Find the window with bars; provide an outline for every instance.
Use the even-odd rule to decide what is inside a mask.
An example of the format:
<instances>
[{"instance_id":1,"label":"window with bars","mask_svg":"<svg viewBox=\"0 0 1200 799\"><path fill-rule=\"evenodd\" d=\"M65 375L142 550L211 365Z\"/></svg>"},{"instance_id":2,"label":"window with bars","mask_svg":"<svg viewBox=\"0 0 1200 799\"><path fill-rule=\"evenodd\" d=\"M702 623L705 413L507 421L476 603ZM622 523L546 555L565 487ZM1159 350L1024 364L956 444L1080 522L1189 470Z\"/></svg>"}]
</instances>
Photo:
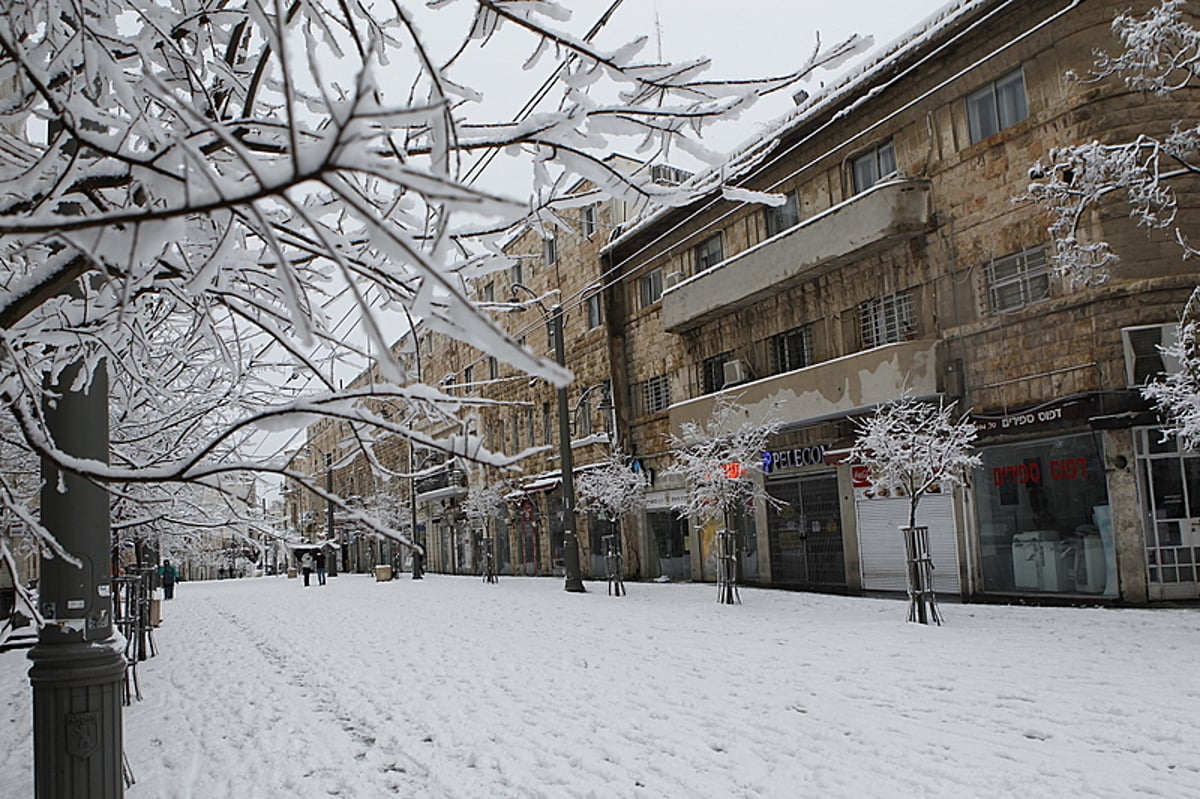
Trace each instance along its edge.
<instances>
[{"instance_id":1,"label":"window with bars","mask_svg":"<svg viewBox=\"0 0 1200 799\"><path fill-rule=\"evenodd\" d=\"M642 310L657 302L661 299L663 291L663 274L662 269L658 268L638 278L639 306Z\"/></svg>"},{"instance_id":2,"label":"window with bars","mask_svg":"<svg viewBox=\"0 0 1200 799\"><path fill-rule=\"evenodd\" d=\"M786 194L786 202L782 205L773 207L768 206L764 208L767 237L771 237L795 226L800 222L797 192L793 191Z\"/></svg>"},{"instance_id":3,"label":"window with bars","mask_svg":"<svg viewBox=\"0 0 1200 799\"><path fill-rule=\"evenodd\" d=\"M1050 274L1044 250L1041 246L995 259L988 263L986 270L990 303L993 312L1002 312L1019 309L1045 299L1049 296Z\"/></svg>"},{"instance_id":4,"label":"window with bars","mask_svg":"<svg viewBox=\"0 0 1200 799\"><path fill-rule=\"evenodd\" d=\"M584 237L589 239L597 232L597 204L591 204L580 209L580 218L581 230Z\"/></svg>"},{"instance_id":5,"label":"window with bars","mask_svg":"<svg viewBox=\"0 0 1200 799\"><path fill-rule=\"evenodd\" d=\"M668 380L666 375L659 375L634 385L634 394L633 398L638 417L660 412L666 410L670 404L670 393Z\"/></svg>"},{"instance_id":6,"label":"window with bars","mask_svg":"<svg viewBox=\"0 0 1200 799\"><path fill-rule=\"evenodd\" d=\"M916 333L912 294L906 291L875 298L859 305L861 345L865 349L887 344L911 340Z\"/></svg>"},{"instance_id":7,"label":"window with bars","mask_svg":"<svg viewBox=\"0 0 1200 799\"><path fill-rule=\"evenodd\" d=\"M732 351L727 351L705 359L702 364L702 394L709 394L723 389L725 383L724 374L724 366L732 357Z\"/></svg>"},{"instance_id":8,"label":"window with bars","mask_svg":"<svg viewBox=\"0 0 1200 799\"><path fill-rule=\"evenodd\" d=\"M784 332L772 337L770 343L774 373L783 373L813 364L811 326L805 325Z\"/></svg>"},{"instance_id":9,"label":"window with bars","mask_svg":"<svg viewBox=\"0 0 1200 799\"><path fill-rule=\"evenodd\" d=\"M1017 69L986 85L969 95L966 102L970 142L973 144L989 137L1027 118L1028 112L1026 91L1022 67Z\"/></svg>"},{"instance_id":10,"label":"window with bars","mask_svg":"<svg viewBox=\"0 0 1200 799\"><path fill-rule=\"evenodd\" d=\"M852 160L852 168L854 188L855 192L863 192L884 179L893 176L897 170L894 146L891 139L879 144Z\"/></svg>"},{"instance_id":11,"label":"window with bars","mask_svg":"<svg viewBox=\"0 0 1200 799\"><path fill-rule=\"evenodd\" d=\"M722 234L718 231L695 246L693 250L695 267L694 272L698 274L724 260Z\"/></svg>"}]
</instances>

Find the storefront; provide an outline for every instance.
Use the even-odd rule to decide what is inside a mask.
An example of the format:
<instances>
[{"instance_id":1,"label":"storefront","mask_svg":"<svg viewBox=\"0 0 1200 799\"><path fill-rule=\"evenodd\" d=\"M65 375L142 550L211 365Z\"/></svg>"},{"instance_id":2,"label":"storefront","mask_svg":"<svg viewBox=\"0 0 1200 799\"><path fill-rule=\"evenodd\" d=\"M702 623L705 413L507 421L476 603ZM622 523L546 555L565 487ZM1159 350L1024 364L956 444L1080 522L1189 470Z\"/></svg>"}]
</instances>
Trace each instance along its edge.
<instances>
[{"instance_id":1,"label":"storefront","mask_svg":"<svg viewBox=\"0 0 1200 799\"><path fill-rule=\"evenodd\" d=\"M767 541L771 583L778 586L804 588L845 588L847 584L844 551L844 540L837 472L825 465L826 446L816 445L763 453L763 465L767 491L776 501L767 507Z\"/></svg>"},{"instance_id":2,"label":"storefront","mask_svg":"<svg viewBox=\"0 0 1200 799\"><path fill-rule=\"evenodd\" d=\"M982 592L990 594L1038 594L1118 596L1116 553L1100 435L1089 431L1056 435L981 447L982 466L976 474L974 489Z\"/></svg>"},{"instance_id":3,"label":"storefront","mask_svg":"<svg viewBox=\"0 0 1200 799\"><path fill-rule=\"evenodd\" d=\"M646 510L646 519L649 538L650 562L647 569L647 578L664 578L677 581L687 581L692 578L691 555L691 539L689 519L680 517L676 510L665 507L654 507Z\"/></svg>"},{"instance_id":4,"label":"storefront","mask_svg":"<svg viewBox=\"0 0 1200 799\"><path fill-rule=\"evenodd\" d=\"M855 505L862 584L864 591L902 592L908 590L907 553L901 529L909 524L910 498L873 489L860 467L854 467ZM928 529L930 553L934 568L934 588L938 595L955 595L961 593L958 540L952 495L935 490L919 499L916 523Z\"/></svg>"}]
</instances>

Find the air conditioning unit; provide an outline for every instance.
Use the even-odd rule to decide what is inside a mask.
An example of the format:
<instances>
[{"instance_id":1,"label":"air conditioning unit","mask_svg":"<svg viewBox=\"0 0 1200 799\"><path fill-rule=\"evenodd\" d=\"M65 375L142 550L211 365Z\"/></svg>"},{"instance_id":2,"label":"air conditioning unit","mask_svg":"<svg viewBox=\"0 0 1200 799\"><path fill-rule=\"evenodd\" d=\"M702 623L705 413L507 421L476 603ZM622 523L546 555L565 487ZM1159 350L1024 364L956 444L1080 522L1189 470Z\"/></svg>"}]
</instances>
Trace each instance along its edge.
<instances>
[{"instance_id":1,"label":"air conditioning unit","mask_svg":"<svg viewBox=\"0 0 1200 799\"><path fill-rule=\"evenodd\" d=\"M1162 348L1174 344L1177 340L1178 329L1176 324L1165 324L1125 328L1122 333L1127 374L1127 385L1132 387L1144 385L1164 375L1181 372L1182 366L1178 358L1163 352Z\"/></svg>"},{"instance_id":2,"label":"air conditioning unit","mask_svg":"<svg viewBox=\"0 0 1200 799\"><path fill-rule=\"evenodd\" d=\"M744 361L735 359L727 361L723 364L723 371L724 385L727 386L743 383L750 379L750 375L748 367Z\"/></svg>"}]
</instances>

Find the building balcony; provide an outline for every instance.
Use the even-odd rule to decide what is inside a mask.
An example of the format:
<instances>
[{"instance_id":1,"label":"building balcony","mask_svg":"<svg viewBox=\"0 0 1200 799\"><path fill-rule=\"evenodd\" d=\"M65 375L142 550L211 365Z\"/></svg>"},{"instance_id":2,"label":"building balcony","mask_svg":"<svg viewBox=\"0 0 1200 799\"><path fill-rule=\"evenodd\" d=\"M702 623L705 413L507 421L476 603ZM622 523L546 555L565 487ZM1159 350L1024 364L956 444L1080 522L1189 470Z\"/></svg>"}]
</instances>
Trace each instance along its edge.
<instances>
[{"instance_id":1,"label":"building balcony","mask_svg":"<svg viewBox=\"0 0 1200 799\"><path fill-rule=\"evenodd\" d=\"M750 421L757 423L773 417L786 427L804 425L863 412L907 393L917 398L931 397L939 393L941 366L940 346L938 340L921 340L885 345L807 367L742 384L673 405L670 409L671 429L677 433L688 420L703 425L709 420L714 405L722 397L730 398L747 409Z\"/></svg>"},{"instance_id":2,"label":"building balcony","mask_svg":"<svg viewBox=\"0 0 1200 799\"><path fill-rule=\"evenodd\" d=\"M930 217L930 192L928 180L898 180L880 184L665 290L661 314L666 331L681 333L710 320L751 305L783 288L810 280L845 263L901 241L919 236L927 230Z\"/></svg>"}]
</instances>

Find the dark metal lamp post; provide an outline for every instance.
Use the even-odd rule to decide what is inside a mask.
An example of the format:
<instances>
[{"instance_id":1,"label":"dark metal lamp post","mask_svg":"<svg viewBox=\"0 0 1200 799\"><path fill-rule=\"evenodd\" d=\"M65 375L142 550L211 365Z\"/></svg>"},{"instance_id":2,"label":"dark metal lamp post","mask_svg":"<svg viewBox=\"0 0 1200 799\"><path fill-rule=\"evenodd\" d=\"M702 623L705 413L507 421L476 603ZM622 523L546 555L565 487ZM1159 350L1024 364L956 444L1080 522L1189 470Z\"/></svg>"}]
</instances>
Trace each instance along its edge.
<instances>
[{"instance_id":1,"label":"dark metal lamp post","mask_svg":"<svg viewBox=\"0 0 1200 799\"><path fill-rule=\"evenodd\" d=\"M586 591L581 578L580 557L576 526L575 504L576 500L574 489L570 415L568 404L567 390L565 386L557 388L557 401L559 421L560 461L563 501L565 590L569 592L582 592ZM532 289L519 283L512 283L512 299L516 303L518 289L529 293L545 317L553 338L556 361L561 366L566 366L565 345L563 330L563 307L558 303L548 310Z\"/></svg>"}]
</instances>

